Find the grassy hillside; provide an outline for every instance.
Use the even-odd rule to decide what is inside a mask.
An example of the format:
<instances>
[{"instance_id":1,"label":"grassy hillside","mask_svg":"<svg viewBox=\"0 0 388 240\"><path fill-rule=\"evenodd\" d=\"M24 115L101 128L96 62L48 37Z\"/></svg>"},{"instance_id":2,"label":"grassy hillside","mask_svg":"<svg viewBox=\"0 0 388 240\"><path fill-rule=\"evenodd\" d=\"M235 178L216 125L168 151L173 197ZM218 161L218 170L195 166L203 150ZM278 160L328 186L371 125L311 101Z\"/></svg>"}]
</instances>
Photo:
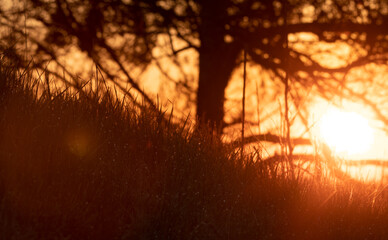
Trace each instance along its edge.
<instances>
[{"instance_id":1,"label":"grassy hillside","mask_svg":"<svg viewBox=\"0 0 388 240\"><path fill-rule=\"evenodd\" d=\"M327 176L306 178L294 177L279 163L265 163L252 154L241 159L240 155L222 145L217 139L201 131L191 131L189 126L172 125L162 112L125 104L117 100L108 91L99 96L92 92L75 92L68 91L57 93L47 89L42 92L37 91L36 81L26 72L20 72L3 64L0 67L0 239L315 239L388 239L388 220L387 195L382 187L337 181Z\"/></svg>"}]
</instances>

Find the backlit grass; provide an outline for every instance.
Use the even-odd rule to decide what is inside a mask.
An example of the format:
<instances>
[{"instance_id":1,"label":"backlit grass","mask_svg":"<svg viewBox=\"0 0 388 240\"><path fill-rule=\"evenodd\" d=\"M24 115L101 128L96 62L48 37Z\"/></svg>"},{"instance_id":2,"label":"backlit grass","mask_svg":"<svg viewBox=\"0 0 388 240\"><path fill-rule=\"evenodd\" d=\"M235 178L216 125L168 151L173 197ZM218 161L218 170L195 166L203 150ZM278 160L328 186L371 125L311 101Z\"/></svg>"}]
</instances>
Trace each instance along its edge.
<instances>
[{"instance_id":1,"label":"backlit grass","mask_svg":"<svg viewBox=\"0 0 388 240\"><path fill-rule=\"evenodd\" d=\"M195 131L188 125L172 124L162 111L125 104L106 91L98 96L90 91L73 91L57 92L51 90L37 91L38 83L31 75L5 64L1 64L0 72L0 239L315 239L388 239L388 212L386 191L380 186L340 181L328 176L306 178L288 173L279 163L265 163L254 154L246 155L242 160L239 154L223 145L221 141L201 130Z\"/></svg>"}]
</instances>

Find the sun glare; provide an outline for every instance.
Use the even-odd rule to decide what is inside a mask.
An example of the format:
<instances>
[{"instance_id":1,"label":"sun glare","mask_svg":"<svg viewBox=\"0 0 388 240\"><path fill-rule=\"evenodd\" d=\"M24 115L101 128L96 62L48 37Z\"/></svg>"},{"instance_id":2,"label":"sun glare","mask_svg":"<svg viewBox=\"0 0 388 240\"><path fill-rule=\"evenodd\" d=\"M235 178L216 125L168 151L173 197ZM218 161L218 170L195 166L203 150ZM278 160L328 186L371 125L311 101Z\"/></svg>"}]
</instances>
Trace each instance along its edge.
<instances>
[{"instance_id":1,"label":"sun glare","mask_svg":"<svg viewBox=\"0 0 388 240\"><path fill-rule=\"evenodd\" d=\"M331 148L334 153L342 155L352 156L364 153L368 151L373 143L374 139L373 129L370 126L367 119L360 115L354 112L345 112L337 109L333 109L324 114L319 123L319 130L324 142Z\"/></svg>"}]
</instances>

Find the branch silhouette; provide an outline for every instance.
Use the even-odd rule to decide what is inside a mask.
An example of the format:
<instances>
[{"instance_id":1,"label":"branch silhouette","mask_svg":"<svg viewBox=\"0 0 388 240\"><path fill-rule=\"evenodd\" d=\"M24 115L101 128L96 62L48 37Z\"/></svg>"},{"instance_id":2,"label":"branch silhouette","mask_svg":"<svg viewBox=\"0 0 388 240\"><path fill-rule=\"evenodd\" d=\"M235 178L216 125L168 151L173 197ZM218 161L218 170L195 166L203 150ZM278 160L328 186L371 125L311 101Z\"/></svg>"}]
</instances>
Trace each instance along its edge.
<instances>
[{"instance_id":1,"label":"branch silhouette","mask_svg":"<svg viewBox=\"0 0 388 240\"><path fill-rule=\"evenodd\" d=\"M277 135L269 133L264 134L252 135L244 138L244 144L249 144L262 141L280 144L286 144L288 140L284 137ZM304 138L291 138L291 143L293 146L302 145L312 145L312 143L310 139ZM230 145L228 146L235 147L241 146L241 139L237 139L228 144Z\"/></svg>"}]
</instances>

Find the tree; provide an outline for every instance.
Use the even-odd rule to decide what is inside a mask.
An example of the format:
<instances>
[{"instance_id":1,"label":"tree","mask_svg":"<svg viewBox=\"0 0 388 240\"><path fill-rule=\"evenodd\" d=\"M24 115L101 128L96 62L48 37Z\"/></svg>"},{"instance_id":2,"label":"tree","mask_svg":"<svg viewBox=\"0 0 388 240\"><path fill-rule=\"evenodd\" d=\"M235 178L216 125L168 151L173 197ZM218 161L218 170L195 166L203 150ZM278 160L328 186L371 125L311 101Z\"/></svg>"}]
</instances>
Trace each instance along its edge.
<instances>
[{"instance_id":1,"label":"tree","mask_svg":"<svg viewBox=\"0 0 388 240\"><path fill-rule=\"evenodd\" d=\"M157 1L135 0L115 0L111 1L95 0L28 0L20 8L12 9L2 8L0 13L2 24L12 29L11 34L20 34L22 41L26 36L33 45L33 54L45 60L60 62L60 52L74 46L87 54L109 78L115 81L122 79L130 83L131 87L141 93L149 103L153 102L130 74L133 67L146 66L155 60L154 49L160 47L159 36L167 36L170 41L168 52L171 58L175 58L184 51L192 49L198 52L199 70L198 85L196 98L197 116L200 120L220 129L223 127L225 91L233 71L241 61L241 53L244 49L248 54L249 60L271 71L284 82L286 72L293 83L303 87L315 86L323 96L330 98L333 92L340 94L338 86L347 87L343 80L351 69L372 63L387 64L388 54L388 3L384 0L353 1L333 0L329 1L317 0L293 0L271 1L243 0L161 0ZM339 42L358 50L337 66L326 65L305 47L299 48L304 39L288 44L286 39L306 31L316 38L312 44ZM378 115L388 123L388 119L379 109L375 109ZM177 42L185 44L180 48L176 49ZM9 35L3 33L3 39ZM38 64L42 66L43 61Z\"/></svg>"}]
</instances>

